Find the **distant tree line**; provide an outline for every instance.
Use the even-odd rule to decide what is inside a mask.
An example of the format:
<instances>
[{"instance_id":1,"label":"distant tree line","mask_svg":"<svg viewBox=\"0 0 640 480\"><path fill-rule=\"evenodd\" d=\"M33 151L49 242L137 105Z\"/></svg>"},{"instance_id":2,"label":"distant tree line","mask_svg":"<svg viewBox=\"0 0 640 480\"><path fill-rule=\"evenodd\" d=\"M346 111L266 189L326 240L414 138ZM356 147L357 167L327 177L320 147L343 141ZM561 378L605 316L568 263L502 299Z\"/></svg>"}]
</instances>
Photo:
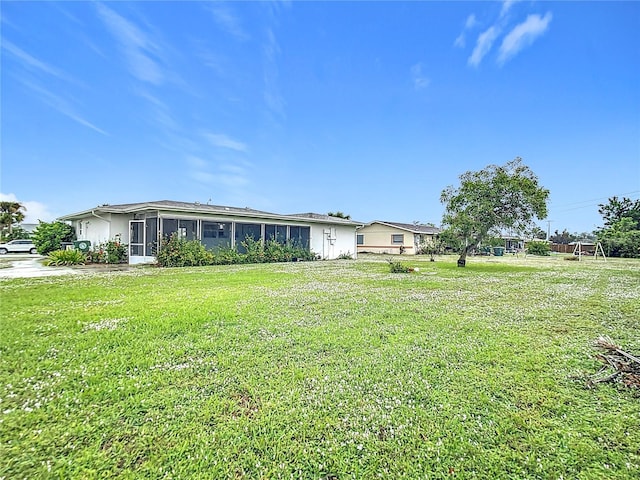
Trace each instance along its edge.
<instances>
[{"instance_id":1,"label":"distant tree line","mask_svg":"<svg viewBox=\"0 0 640 480\"><path fill-rule=\"evenodd\" d=\"M640 258L640 200L632 200L626 197L620 199L616 196L609 198L608 203L599 205L599 213L603 216L604 226L595 232L598 240L602 245L605 252L608 256L633 258Z\"/></svg>"}]
</instances>

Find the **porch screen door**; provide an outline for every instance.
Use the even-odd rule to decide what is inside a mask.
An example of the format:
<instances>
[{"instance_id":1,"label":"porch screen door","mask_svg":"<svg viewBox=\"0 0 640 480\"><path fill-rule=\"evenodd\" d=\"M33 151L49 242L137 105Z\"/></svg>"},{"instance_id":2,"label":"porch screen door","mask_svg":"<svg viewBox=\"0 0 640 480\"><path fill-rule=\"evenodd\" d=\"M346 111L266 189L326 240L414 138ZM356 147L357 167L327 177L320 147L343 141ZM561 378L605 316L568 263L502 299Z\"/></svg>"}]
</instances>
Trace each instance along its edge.
<instances>
[{"instance_id":1,"label":"porch screen door","mask_svg":"<svg viewBox=\"0 0 640 480\"><path fill-rule=\"evenodd\" d=\"M144 256L145 234L145 221L133 220L129 222L130 230L129 255L132 256Z\"/></svg>"}]
</instances>

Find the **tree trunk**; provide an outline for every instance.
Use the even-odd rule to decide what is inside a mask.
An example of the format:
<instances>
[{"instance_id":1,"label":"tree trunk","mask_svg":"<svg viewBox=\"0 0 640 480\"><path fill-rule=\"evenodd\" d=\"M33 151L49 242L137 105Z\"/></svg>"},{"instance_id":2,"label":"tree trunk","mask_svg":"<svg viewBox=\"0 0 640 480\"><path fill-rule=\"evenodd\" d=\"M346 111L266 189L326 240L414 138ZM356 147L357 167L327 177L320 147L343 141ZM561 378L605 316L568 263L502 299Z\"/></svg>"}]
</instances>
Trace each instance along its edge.
<instances>
[{"instance_id":1,"label":"tree trunk","mask_svg":"<svg viewBox=\"0 0 640 480\"><path fill-rule=\"evenodd\" d=\"M468 245L463 249L459 258L457 262L458 267L465 267L466 265L466 258L469 252L473 250L475 246L475 245L480 242L475 242L474 244Z\"/></svg>"},{"instance_id":2,"label":"tree trunk","mask_svg":"<svg viewBox=\"0 0 640 480\"><path fill-rule=\"evenodd\" d=\"M460 267L464 267L466 266L467 248L464 248L457 262L457 266Z\"/></svg>"}]
</instances>

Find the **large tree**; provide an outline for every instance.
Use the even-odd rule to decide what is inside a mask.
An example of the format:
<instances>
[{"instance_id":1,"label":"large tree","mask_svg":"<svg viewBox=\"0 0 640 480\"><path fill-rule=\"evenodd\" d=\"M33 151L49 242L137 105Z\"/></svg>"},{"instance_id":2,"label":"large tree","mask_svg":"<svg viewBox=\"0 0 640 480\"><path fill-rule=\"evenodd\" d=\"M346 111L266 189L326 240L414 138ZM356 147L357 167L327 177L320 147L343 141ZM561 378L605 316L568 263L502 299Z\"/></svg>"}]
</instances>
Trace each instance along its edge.
<instances>
[{"instance_id":1,"label":"large tree","mask_svg":"<svg viewBox=\"0 0 640 480\"><path fill-rule=\"evenodd\" d=\"M503 230L521 233L532 229L534 219L546 219L549 191L538 184L538 179L532 170L523 163L522 159L518 157L502 166L490 165L477 172L470 171L460 175L460 187L448 186L441 194L441 201L445 206L442 223L451 234L460 240L460 255L457 266L465 266L468 253L479 246L484 239L492 235L500 235Z\"/></svg>"},{"instance_id":2,"label":"large tree","mask_svg":"<svg viewBox=\"0 0 640 480\"><path fill-rule=\"evenodd\" d=\"M640 230L640 199L634 201L626 197L620 199L616 196L609 198L607 204L598 204L599 208L598 212L602 215L604 223L604 228L608 228L625 218L629 218L636 224L636 228Z\"/></svg>"},{"instance_id":3,"label":"large tree","mask_svg":"<svg viewBox=\"0 0 640 480\"><path fill-rule=\"evenodd\" d=\"M604 228L597 230L597 237L600 242L609 256L625 257L640 257L640 200L634 200L624 197L620 200L616 196L609 198L609 203L599 205L599 213L603 216Z\"/></svg>"},{"instance_id":4,"label":"large tree","mask_svg":"<svg viewBox=\"0 0 640 480\"><path fill-rule=\"evenodd\" d=\"M46 255L52 251L60 249L62 242L70 242L75 240L75 231L73 227L63 222L57 221L49 223L40 221L38 225L31 236L32 241L36 247L39 254Z\"/></svg>"},{"instance_id":5,"label":"large tree","mask_svg":"<svg viewBox=\"0 0 640 480\"><path fill-rule=\"evenodd\" d=\"M4 238L5 230L10 237L15 223L17 224L23 221L25 217L24 212L26 209L21 203L10 201L0 201L0 227Z\"/></svg>"}]
</instances>

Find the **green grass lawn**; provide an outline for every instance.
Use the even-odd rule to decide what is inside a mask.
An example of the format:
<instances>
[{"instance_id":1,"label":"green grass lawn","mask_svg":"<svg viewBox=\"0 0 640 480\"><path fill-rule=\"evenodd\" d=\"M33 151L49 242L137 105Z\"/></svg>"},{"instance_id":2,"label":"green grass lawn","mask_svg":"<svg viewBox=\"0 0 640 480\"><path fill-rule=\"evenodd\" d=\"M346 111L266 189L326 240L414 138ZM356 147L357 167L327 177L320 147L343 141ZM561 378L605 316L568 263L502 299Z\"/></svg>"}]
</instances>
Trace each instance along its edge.
<instances>
[{"instance_id":1,"label":"green grass lawn","mask_svg":"<svg viewBox=\"0 0 640 480\"><path fill-rule=\"evenodd\" d=\"M349 478L624 479L640 478L640 393L611 382L587 389L585 379L600 369L593 343L599 335L608 335L630 353L640 354L640 262L622 260L569 262L559 258L469 258L467 269L456 268L455 257L403 259L420 271L409 274L391 274L384 257L364 257L356 261L343 261L169 269L143 268L132 271L34 279L0 280L0 478L242 478L345 479Z\"/></svg>"}]
</instances>

